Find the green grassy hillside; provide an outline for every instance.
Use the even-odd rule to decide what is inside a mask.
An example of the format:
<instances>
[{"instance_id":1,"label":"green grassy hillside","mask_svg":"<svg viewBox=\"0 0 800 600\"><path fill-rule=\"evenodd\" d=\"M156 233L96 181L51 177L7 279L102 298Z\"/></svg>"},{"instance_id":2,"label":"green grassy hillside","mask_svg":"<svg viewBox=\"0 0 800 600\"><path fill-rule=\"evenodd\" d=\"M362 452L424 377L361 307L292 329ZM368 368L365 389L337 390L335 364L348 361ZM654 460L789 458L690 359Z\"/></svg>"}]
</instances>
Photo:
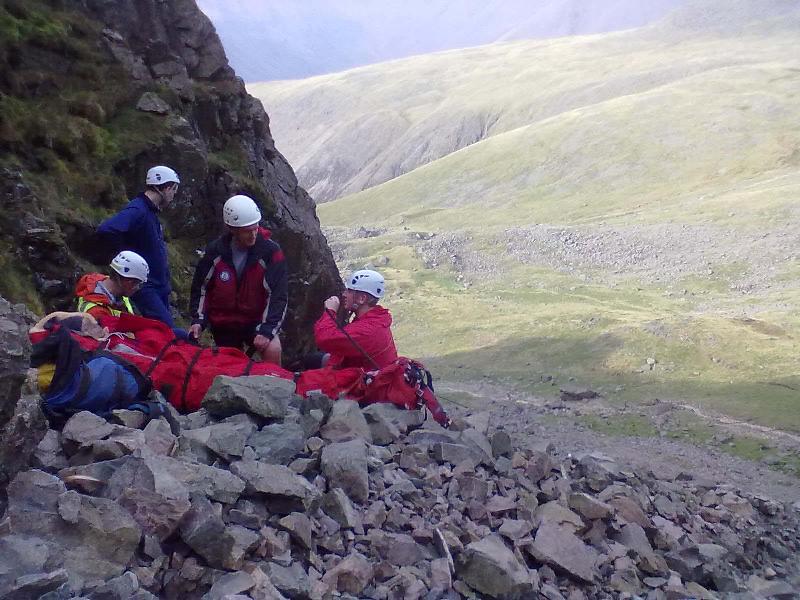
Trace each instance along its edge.
<instances>
[{"instance_id":1,"label":"green grassy hillside","mask_svg":"<svg viewBox=\"0 0 800 600\"><path fill-rule=\"evenodd\" d=\"M502 46L420 58L421 65L449 60L460 67L418 77L404 71L413 61L384 65L387 81L362 88L361 103L380 102L397 81L427 81L427 94L404 93L407 104L439 97L441 102L492 106L496 121L484 138L379 186L318 206L342 268L372 264L386 272L392 287L386 302L394 311L400 351L424 358L444 379L464 383L489 380L514 388L552 396L561 385L588 385L616 403L671 400L774 427L800 432L800 398L798 249L800 240L800 56L796 51L796 21L745 26L735 35L705 32L668 44L662 30ZM509 71L502 84L492 88L484 52ZM454 95L449 80L463 81L464 92Z\"/></svg>"},{"instance_id":2,"label":"green grassy hillside","mask_svg":"<svg viewBox=\"0 0 800 600\"><path fill-rule=\"evenodd\" d=\"M265 103L279 148L297 167L299 179L320 202L382 183L479 141L531 125L537 126L572 112L577 117L597 104L649 93L657 106L660 90L693 79L700 83L708 77L738 89L748 81L728 78L727 70L762 66L774 68L792 65L798 32L797 18L748 21L752 2L738 2L712 13L725 27L712 28L695 14L691 31L679 17L652 27L616 34L509 43L416 57L305 80L252 84L247 88ZM687 103L699 99L692 96L680 99ZM597 143L601 143L603 130L598 130Z\"/></svg>"}]
</instances>

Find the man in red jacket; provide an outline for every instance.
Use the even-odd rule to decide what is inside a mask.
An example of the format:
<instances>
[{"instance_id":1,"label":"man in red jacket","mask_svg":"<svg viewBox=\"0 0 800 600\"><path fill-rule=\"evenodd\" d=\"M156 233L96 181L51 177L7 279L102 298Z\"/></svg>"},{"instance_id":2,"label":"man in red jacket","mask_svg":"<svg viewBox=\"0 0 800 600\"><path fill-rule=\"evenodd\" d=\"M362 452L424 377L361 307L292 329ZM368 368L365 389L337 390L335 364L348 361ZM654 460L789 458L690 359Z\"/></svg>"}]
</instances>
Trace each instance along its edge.
<instances>
[{"instance_id":1,"label":"man in red jacket","mask_svg":"<svg viewBox=\"0 0 800 600\"><path fill-rule=\"evenodd\" d=\"M323 314L314 326L315 338L318 348L326 354L320 357L320 366L331 366L335 368L359 367L368 371L382 369L397 360L398 356L391 330L392 317L388 310L377 304L386 291L384 277L374 270L358 270L345 283L346 289L342 297L332 296L325 301ZM340 328L336 321L336 314L342 301L347 312L353 315L353 320Z\"/></svg>"},{"instance_id":2,"label":"man in red jacket","mask_svg":"<svg viewBox=\"0 0 800 600\"><path fill-rule=\"evenodd\" d=\"M98 320L108 316L119 316L122 312L134 313L129 297L141 288L147 281L149 273L149 266L143 257L133 251L123 250L110 262L111 274L89 273L81 277L77 283L75 290L78 311L89 313Z\"/></svg>"},{"instance_id":3,"label":"man in red jacket","mask_svg":"<svg viewBox=\"0 0 800 600\"><path fill-rule=\"evenodd\" d=\"M228 228L228 233L210 243L196 268L191 289L190 308L193 320L188 334L193 338L198 339L204 327L209 326L216 345L244 349L247 345L259 351L263 360L279 365L281 360L281 345L278 335L286 314L288 295L287 269L284 255L279 245L270 238L270 231L260 227L261 213L254 201L247 196L235 195L227 200L223 208L223 219Z\"/></svg>"}]
</instances>

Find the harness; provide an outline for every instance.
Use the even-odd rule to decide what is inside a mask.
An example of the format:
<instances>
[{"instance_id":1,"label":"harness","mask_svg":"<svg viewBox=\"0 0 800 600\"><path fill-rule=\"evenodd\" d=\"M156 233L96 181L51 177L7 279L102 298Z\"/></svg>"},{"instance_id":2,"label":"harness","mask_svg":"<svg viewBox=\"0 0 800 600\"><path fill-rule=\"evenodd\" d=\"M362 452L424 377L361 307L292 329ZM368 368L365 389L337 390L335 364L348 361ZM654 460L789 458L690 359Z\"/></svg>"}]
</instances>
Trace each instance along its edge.
<instances>
[{"instance_id":1,"label":"harness","mask_svg":"<svg viewBox=\"0 0 800 600\"><path fill-rule=\"evenodd\" d=\"M114 308L110 305L105 304L101 304L97 302L86 301L84 297L77 297L77 310L80 312L87 312L91 309L97 306L108 308L113 316L118 317L122 314L123 310ZM134 310L129 298L124 295L121 299L123 305L126 312L133 314Z\"/></svg>"}]
</instances>

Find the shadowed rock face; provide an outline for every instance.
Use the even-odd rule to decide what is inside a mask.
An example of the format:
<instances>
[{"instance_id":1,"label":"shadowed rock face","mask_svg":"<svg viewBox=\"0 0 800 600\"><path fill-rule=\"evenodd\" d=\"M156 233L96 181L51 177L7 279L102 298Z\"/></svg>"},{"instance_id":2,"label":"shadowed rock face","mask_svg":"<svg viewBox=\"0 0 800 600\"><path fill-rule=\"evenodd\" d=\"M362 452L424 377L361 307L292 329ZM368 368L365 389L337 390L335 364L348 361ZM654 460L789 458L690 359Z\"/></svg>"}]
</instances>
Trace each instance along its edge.
<instances>
[{"instance_id":1,"label":"shadowed rock face","mask_svg":"<svg viewBox=\"0 0 800 600\"><path fill-rule=\"evenodd\" d=\"M33 315L20 305L12 305L0 296L0 514L4 510L5 504L4 488L17 472L27 467L35 449L47 429L47 424L40 408L38 396L21 394L28 367L30 348L27 334Z\"/></svg>"},{"instance_id":2,"label":"shadowed rock face","mask_svg":"<svg viewBox=\"0 0 800 600\"><path fill-rule=\"evenodd\" d=\"M27 329L29 325L24 312L20 307L14 307L0 297L0 426L5 425L13 414L16 403L19 398L22 385L25 379L30 349L30 345L27 339Z\"/></svg>"},{"instance_id":3,"label":"shadowed rock face","mask_svg":"<svg viewBox=\"0 0 800 600\"><path fill-rule=\"evenodd\" d=\"M269 216L268 222L288 258L291 273L290 304L292 308L286 328L288 350L309 344L304 328L321 308L321 302L330 290L338 284L338 273L320 228L312 200L298 184L292 168L275 147L269 128L269 120L260 102L246 93L243 83L230 68L222 46L212 25L193 0L164 3L153 0L125 3L98 0L88 3L92 11L107 25L121 34L132 52L134 62L125 65L132 72L138 71L138 58L147 67L151 78L174 89L189 106L183 117L188 121L184 136L177 136L151 155L137 157L134 180L129 187L135 189L144 169L161 157L164 163L175 154L174 166L188 179L190 189L169 217L176 235L212 237L220 230L221 205L229 196L243 190L236 178L209 163L208 154L233 145L245 158L247 176L262 186L266 194L252 190ZM206 91L196 91L202 81Z\"/></svg>"},{"instance_id":4,"label":"shadowed rock face","mask_svg":"<svg viewBox=\"0 0 800 600\"><path fill-rule=\"evenodd\" d=\"M246 193L260 202L266 223L287 255L290 272L290 311L283 331L287 356L311 347L310 324L327 296L339 285L336 267L321 231L312 200L298 184L292 168L275 147L261 102L248 95L241 80L232 71L215 30L193 0L120 2L107 0L84 0L76 3L34 1L29 3L11 2L7 10L21 23L46 20L58 32L43 40L33 36L0 46L0 62L4 67L0 91L17 101L16 121L0 122L0 147L17 157L16 164L0 171L0 182L9 210L0 221L0 230L13 240L23 292L15 293L9 284L0 289L11 300L27 300L43 310L69 305L75 280L90 260L101 264L110 258L97 255L90 235L99 220L121 208L127 198L141 190L146 170L154 164L168 164L180 173L182 185L174 205L164 211L177 309L187 312L188 287L197 257L196 251L222 232L221 206L231 194ZM26 122L53 135L14 135ZM61 132L48 120L61 117L68 124ZM26 114L44 106L36 120ZM104 141L85 145L89 135Z\"/></svg>"}]
</instances>

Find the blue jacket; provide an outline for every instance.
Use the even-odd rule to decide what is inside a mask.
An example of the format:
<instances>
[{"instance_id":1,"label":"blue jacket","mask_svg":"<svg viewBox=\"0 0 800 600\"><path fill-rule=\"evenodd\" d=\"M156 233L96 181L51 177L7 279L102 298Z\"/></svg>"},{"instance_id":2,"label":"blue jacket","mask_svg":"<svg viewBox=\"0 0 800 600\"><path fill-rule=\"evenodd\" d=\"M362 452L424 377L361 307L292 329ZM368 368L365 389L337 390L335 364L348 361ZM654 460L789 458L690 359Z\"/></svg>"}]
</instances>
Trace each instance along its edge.
<instances>
[{"instance_id":1,"label":"blue jacket","mask_svg":"<svg viewBox=\"0 0 800 600\"><path fill-rule=\"evenodd\" d=\"M164 299L170 295L171 287L166 245L156 206L141 192L134 198L120 212L101 223L97 231L99 241L112 257L122 250L131 250L139 254L147 261L149 268L147 286L154 288Z\"/></svg>"}]
</instances>

